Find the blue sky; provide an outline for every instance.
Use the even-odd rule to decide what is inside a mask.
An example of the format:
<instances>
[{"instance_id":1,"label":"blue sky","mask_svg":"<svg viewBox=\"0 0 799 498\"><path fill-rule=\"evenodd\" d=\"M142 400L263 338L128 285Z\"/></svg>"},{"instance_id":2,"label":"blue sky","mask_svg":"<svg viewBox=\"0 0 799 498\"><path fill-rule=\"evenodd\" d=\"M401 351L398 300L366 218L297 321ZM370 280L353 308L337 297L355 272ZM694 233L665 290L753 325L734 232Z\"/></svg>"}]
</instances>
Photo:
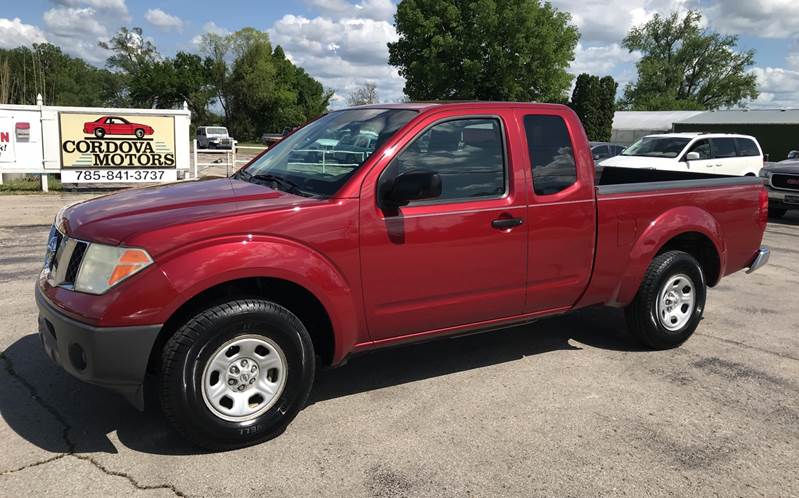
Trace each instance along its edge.
<instances>
[{"instance_id":1,"label":"blue sky","mask_svg":"<svg viewBox=\"0 0 799 498\"><path fill-rule=\"evenodd\" d=\"M180 50L198 52L198 37L208 31L223 33L250 26L269 32L273 42L282 45L291 59L336 92L336 102L340 104L350 91L367 80L377 82L380 100L393 101L401 99L403 82L394 68L387 65L386 43L397 38L392 22L397 3L390 0L308 0L293 2L251 1L57 0L29 0L22 2L5 2L0 11L0 47L7 48L46 40L59 45L67 52L101 66L107 54L97 46L97 41L108 38L121 26L140 26L164 56ZM799 0L578 0L551 0L554 6L571 14L582 35L572 67L574 73L610 74L623 84L635 78L634 64L638 57L618 46L629 27L644 22L656 13L699 8L705 15L705 21L710 28L740 36L740 48L753 48L757 50L755 72L762 95L751 107L799 107Z\"/></svg>"}]
</instances>

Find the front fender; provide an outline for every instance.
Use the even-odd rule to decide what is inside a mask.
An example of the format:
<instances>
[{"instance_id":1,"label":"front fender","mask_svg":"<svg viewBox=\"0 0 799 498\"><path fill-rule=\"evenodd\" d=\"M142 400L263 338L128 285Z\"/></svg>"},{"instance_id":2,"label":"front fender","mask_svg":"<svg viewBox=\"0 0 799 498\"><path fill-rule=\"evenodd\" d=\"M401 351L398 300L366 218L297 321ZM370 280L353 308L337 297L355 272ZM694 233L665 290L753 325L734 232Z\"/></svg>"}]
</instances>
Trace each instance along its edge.
<instances>
[{"instance_id":1,"label":"front fender","mask_svg":"<svg viewBox=\"0 0 799 498\"><path fill-rule=\"evenodd\" d=\"M724 270L726 266L727 252L720 225L714 217L703 209L693 206L682 206L668 210L652 221L641 234L632 247L625 271L616 288L610 303L615 306L623 306L629 304L634 298L652 260L666 243L680 235L693 232L705 235L713 244L719 256L720 266L718 275L724 275Z\"/></svg>"},{"instance_id":2,"label":"front fender","mask_svg":"<svg viewBox=\"0 0 799 498\"><path fill-rule=\"evenodd\" d=\"M308 290L321 302L330 317L335 338L334 364L343 359L358 340L359 325L356 301L352 288L345 277L330 260L311 248L297 242L276 237L243 235L207 241L183 248L171 258L168 254L159 264L165 275L178 294L178 298L164 307L168 317L188 301L202 292L215 286L238 279L259 277L276 278L289 281Z\"/></svg>"}]
</instances>

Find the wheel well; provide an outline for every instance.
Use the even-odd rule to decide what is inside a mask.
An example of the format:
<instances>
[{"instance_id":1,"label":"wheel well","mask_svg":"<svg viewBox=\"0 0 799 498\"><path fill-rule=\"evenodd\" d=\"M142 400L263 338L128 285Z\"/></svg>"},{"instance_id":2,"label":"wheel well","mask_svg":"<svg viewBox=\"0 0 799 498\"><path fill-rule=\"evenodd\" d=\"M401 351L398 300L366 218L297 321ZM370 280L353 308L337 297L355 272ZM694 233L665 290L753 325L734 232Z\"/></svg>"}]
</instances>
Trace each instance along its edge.
<instances>
[{"instance_id":1,"label":"wheel well","mask_svg":"<svg viewBox=\"0 0 799 498\"><path fill-rule=\"evenodd\" d=\"M193 297L174 312L164 325L152 349L148 363L148 373L156 373L160 370L161 352L168 339L188 320L200 311L229 300L244 297L260 297L276 303L286 308L296 315L305 326L311 337L315 352L326 366L332 364L334 349L334 335L331 321L327 312L322 304L310 291L292 282L280 279L260 277L242 279L226 282L210 288Z\"/></svg>"},{"instance_id":2,"label":"wheel well","mask_svg":"<svg viewBox=\"0 0 799 498\"><path fill-rule=\"evenodd\" d=\"M658 254L673 250L679 250L692 255L699 262L707 281L708 285L712 287L718 282L720 275L720 260L719 255L713 243L706 235L696 232L687 232L673 238L661 247Z\"/></svg>"}]
</instances>

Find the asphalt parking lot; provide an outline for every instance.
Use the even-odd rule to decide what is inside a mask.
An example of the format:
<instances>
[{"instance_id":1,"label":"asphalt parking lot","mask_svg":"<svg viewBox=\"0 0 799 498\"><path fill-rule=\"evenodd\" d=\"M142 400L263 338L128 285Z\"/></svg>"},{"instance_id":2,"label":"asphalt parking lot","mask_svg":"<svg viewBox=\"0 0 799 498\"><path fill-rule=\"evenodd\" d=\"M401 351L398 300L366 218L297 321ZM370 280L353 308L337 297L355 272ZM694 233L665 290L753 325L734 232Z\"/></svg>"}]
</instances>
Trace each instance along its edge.
<instances>
[{"instance_id":1,"label":"asphalt parking lot","mask_svg":"<svg viewBox=\"0 0 799 498\"><path fill-rule=\"evenodd\" d=\"M224 453L203 453L183 442L157 413L139 413L114 393L76 381L48 361L37 338L33 284L41 264L47 233L57 208L80 197L75 195L0 196L0 444L0 495L104 496L133 493L150 496L311 496L516 496L653 495L794 496L799 488L799 212L770 224L764 241L774 250L770 265L752 275L735 274L709 293L705 317L696 335L680 348L661 352L643 351L627 336L621 314L613 310L587 310L522 327L378 352L353 359L345 367L320 373L309 404L281 436L260 446Z\"/></svg>"}]
</instances>

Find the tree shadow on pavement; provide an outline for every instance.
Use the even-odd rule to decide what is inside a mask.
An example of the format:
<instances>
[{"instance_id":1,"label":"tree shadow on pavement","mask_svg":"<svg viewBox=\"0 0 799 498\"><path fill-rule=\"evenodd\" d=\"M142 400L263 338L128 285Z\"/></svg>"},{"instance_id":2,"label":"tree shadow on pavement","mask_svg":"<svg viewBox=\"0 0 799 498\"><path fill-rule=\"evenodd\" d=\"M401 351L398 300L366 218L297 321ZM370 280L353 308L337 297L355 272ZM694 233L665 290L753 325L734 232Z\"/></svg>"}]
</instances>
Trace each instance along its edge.
<instances>
[{"instance_id":1,"label":"tree shadow on pavement","mask_svg":"<svg viewBox=\"0 0 799 498\"><path fill-rule=\"evenodd\" d=\"M108 435L115 431L120 442L130 449L145 453L174 455L197 454L203 451L188 444L174 432L155 407L142 414L117 395L102 388L86 384L73 378L53 364L43 351L38 335L33 334L20 338L3 352L3 370L0 385L0 414L9 427L32 444L51 452L118 452ZM329 399L507 362L555 351L579 351L586 347L620 351L643 351L626 332L621 311L595 308L507 329L379 350L354 357L343 367L319 371L308 404L321 403Z\"/></svg>"}]
</instances>

